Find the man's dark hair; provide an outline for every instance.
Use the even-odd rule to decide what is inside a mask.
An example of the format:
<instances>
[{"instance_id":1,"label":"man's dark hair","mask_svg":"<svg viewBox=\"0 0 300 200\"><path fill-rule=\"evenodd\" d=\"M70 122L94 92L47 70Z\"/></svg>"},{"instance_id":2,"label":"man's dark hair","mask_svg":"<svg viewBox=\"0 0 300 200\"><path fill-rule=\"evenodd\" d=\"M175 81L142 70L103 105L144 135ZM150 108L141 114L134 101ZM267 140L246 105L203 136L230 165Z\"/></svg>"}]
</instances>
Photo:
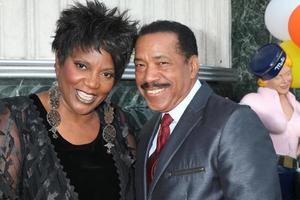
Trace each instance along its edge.
<instances>
[{"instance_id":1,"label":"man's dark hair","mask_svg":"<svg viewBox=\"0 0 300 200\"><path fill-rule=\"evenodd\" d=\"M62 11L60 17L56 23L57 27L52 45L52 51L55 52L59 63L63 64L66 58L72 54L75 48L79 48L84 51L89 51L93 49L99 51L101 54L101 49L103 49L111 55L115 66L115 82L120 80L126 66L129 62L137 32L136 26L138 22L134 21L131 21L127 15L127 11L120 13L117 7L109 9L102 3L96 1L86 1L86 6L78 2L73 6Z\"/></svg>"},{"instance_id":2,"label":"man's dark hair","mask_svg":"<svg viewBox=\"0 0 300 200\"><path fill-rule=\"evenodd\" d=\"M146 25L144 25L139 32L138 37L148 34L152 33L163 32L168 32L175 33L178 37L178 38L180 49L184 54L187 59L191 57L193 55L198 55L197 44L195 36L191 29L184 25L178 22L165 20L159 20Z\"/></svg>"}]
</instances>

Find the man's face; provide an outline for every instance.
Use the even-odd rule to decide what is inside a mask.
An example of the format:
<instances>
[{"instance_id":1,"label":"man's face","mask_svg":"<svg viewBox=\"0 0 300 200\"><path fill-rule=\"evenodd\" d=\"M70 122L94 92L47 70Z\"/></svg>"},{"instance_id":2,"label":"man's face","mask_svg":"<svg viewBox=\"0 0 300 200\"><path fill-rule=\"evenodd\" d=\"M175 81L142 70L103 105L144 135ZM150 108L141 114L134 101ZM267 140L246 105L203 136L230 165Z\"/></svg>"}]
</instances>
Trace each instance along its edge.
<instances>
[{"instance_id":1,"label":"man's face","mask_svg":"<svg viewBox=\"0 0 300 200\"><path fill-rule=\"evenodd\" d=\"M146 100L151 110L162 112L168 112L178 105L188 94L197 78L197 76L199 65L197 56L193 56L188 59L187 60L180 48L176 33L166 32L159 32L157 33L152 33L144 35L138 38L135 48L135 74L137 86L142 95Z\"/></svg>"},{"instance_id":2,"label":"man's face","mask_svg":"<svg viewBox=\"0 0 300 200\"><path fill-rule=\"evenodd\" d=\"M292 75L290 67L288 67L284 66L281 70L277 76L270 80L267 80L266 83L267 84L266 87L268 87L277 91L280 95L284 95L288 93L291 85L292 79Z\"/></svg>"}]
</instances>

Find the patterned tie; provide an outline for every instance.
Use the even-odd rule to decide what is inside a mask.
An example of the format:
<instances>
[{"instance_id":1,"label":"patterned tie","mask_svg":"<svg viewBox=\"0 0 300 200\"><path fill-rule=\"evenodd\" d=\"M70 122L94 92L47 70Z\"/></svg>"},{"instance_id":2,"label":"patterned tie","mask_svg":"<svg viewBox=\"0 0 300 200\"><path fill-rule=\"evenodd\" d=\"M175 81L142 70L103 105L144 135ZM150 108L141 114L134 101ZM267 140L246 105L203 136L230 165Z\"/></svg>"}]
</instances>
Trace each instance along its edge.
<instances>
[{"instance_id":1,"label":"patterned tie","mask_svg":"<svg viewBox=\"0 0 300 200\"><path fill-rule=\"evenodd\" d=\"M171 116L169 114L165 114L162 119L161 121L161 125L159 133L158 133L156 150L154 152L148 159L147 168L147 175L148 185L150 185L152 181L154 174L155 169L159 155L165 144L167 140L170 135L170 128L169 126L173 120Z\"/></svg>"}]
</instances>

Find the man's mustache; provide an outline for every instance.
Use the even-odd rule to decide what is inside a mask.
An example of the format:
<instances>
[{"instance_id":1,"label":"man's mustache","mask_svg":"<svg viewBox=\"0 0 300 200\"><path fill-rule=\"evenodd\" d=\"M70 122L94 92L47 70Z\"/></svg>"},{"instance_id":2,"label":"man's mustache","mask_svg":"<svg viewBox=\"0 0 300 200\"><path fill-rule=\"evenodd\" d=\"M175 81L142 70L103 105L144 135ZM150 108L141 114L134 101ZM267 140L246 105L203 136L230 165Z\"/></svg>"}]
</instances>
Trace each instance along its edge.
<instances>
[{"instance_id":1,"label":"man's mustache","mask_svg":"<svg viewBox=\"0 0 300 200\"><path fill-rule=\"evenodd\" d=\"M142 84L141 87L141 88L145 90L145 89L154 88L165 88L170 86L170 84L168 83L160 83L154 82L150 83L146 82Z\"/></svg>"}]
</instances>

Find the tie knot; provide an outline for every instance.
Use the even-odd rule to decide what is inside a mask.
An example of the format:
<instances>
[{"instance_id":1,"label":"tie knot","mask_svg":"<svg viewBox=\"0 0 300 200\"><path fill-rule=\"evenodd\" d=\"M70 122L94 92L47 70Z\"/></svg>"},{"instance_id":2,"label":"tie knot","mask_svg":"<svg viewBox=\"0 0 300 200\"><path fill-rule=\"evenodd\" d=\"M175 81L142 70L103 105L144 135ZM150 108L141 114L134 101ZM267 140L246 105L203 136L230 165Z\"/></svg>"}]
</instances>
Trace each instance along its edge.
<instances>
[{"instance_id":1,"label":"tie knot","mask_svg":"<svg viewBox=\"0 0 300 200\"><path fill-rule=\"evenodd\" d=\"M162 127L169 126L173 120L173 118L167 113L165 114L164 115L161 121L161 125Z\"/></svg>"}]
</instances>

